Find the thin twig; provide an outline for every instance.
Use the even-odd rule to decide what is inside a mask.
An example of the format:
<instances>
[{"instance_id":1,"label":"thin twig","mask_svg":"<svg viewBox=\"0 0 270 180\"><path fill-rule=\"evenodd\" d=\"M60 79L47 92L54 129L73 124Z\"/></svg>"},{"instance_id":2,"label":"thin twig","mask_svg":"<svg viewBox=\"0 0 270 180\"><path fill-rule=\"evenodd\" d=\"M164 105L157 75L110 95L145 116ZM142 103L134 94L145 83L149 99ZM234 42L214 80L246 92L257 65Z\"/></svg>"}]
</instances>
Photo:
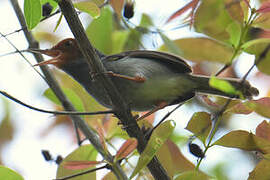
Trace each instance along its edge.
<instances>
[{"instance_id":1,"label":"thin twig","mask_svg":"<svg viewBox=\"0 0 270 180\"><path fill-rule=\"evenodd\" d=\"M103 168L108 168L108 165L106 165L96 168L88 170L83 172L68 176L60 178L54 179L55 180L65 180L80 176L86 174L97 171L98 170L105 169Z\"/></svg>"},{"instance_id":2,"label":"thin twig","mask_svg":"<svg viewBox=\"0 0 270 180\"><path fill-rule=\"evenodd\" d=\"M0 32L0 35L5 38L8 43L16 50L15 52L19 53L24 60L32 67L30 68L33 68L36 73L42 78L43 78L43 80L47 81L47 80L40 72L35 69L31 63L22 53L23 52L18 49L17 48L9 39Z\"/></svg>"},{"instance_id":3,"label":"thin twig","mask_svg":"<svg viewBox=\"0 0 270 180\"><path fill-rule=\"evenodd\" d=\"M17 103L30 109L44 113L47 113L57 115L91 115L106 114L110 114L115 113L111 110L105 111L87 112L67 111L53 111L41 109L27 104L14 97L7 93L3 91L0 91L0 95L1 94L6 97Z\"/></svg>"}]
</instances>

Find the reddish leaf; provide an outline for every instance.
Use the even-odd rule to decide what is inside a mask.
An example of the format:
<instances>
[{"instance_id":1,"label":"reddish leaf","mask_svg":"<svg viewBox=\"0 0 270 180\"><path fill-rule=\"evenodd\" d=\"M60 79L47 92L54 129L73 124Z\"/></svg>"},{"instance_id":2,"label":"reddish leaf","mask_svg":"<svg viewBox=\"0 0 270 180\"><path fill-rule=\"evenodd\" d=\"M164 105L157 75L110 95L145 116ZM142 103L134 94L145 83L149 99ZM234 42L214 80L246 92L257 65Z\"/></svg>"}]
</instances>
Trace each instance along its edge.
<instances>
[{"instance_id":1,"label":"reddish leaf","mask_svg":"<svg viewBox=\"0 0 270 180\"><path fill-rule=\"evenodd\" d=\"M111 0L109 1L112 7L118 16L119 17L121 17L121 14L124 3L124 0Z\"/></svg>"},{"instance_id":2,"label":"reddish leaf","mask_svg":"<svg viewBox=\"0 0 270 180\"><path fill-rule=\"evenodd\" d=\"M76 170L88 168L94 166L98 164L103 163L102 161L68 161L64 162L63 166L65 169Z\"/></svg>"},{"instance_id":3,"label":"reddish leaf","mask_svg":"<svg viewBox=\"0 0 270 180\"><path fill-rule=\"evenodd\" d=\"M169 140L167 140L160 149L157 154L158 159L159 159L171 178L176 174L191 170L193 170L195 167L181 152L179 148L173 141Z\"/></svg>"},{"instance_id":4,"label":"reddish leaf","mask_svg":"<svg viewBox=\"0 0 270 180\"><path fill-rule=\"evenodd\" d=\"M194 10L199 2L199 0L192 0L192 1L177 11L172 15L170 16L166 23L168 23L174 19L181 15L185 12L190 9L192 9L192 11L190 15L191 16L193 16Z\"/></svg>"},{"instance_id":5,"label":"reddish leaf","mask_svg":"<svg viewBox=\"0 0 270 180\"><path fill-rule=\"evenodd\" d=\"M269 141L270 141L270 123L265 120L257 126L256 131L256 136L263 138Z\"/></svg>"},{"instance_id":6,"label":"reddish leaf","mask_svg":"<svg viewBox=\"0 0 270 180\"><path fill-rule=\"evenodd\" d=\"M127 157L130 153L136 149L137 145L137 139L133 138L126 140L125 142L120 148L117 152L117 154L115 156L116 160L117 160Z\"/></svg>"},{"instance_id":7,"label":"reddish leaf","mask_svg":"<svg viewBox=\"0 0 270 180\"><path fill-rule=\"evenodd\" d=\"M97 125L97 130L99 137L101 143L104 149L107 150L106 144L105 141L104 133L103 128L102 128L100 123L97 123L98 127Z\"/></svg>"},{"instance_id":8,"label":"reddish leaf","mask_svg":"<svg viewBox=\"0 0 270 180\"><path fill-rule=\"evenodd\" d=\"M261 115L265 117L270 118L270 97L265 97L257 100L253 100L249 101L246 103L248 107L252 109L257 113L260 115Z\"/></svg>"},{"instance_id":9,"label":"reddish leaf","mask_svg":"<svg viewBox=\"0 0 270 180\"><path fill-rule=\"evenodd\" d=\"M265 1L267 2L264 2L258 10L255 11L258 13L265 13L270 12L270 1Z\"/></svg>"},{"instance_id":10,"label":"reddish leaf","mask_svg":"<svg viewBox=\"0 0 270 180\"><path fill-rule=\"evenodd\" d=\"M204 96L201 96L203 100L207 105L212 106L217 108L220 106L218 104L214 102L209 98L208 99L207 95L202 95Z\"/></svg>"},{"instance_id":11,"label":"reddish leaf","mask_svg":"<svg viewBox=\"0 0 270 180\"><path fill-rule=\"evenodd\" d=\"M237 104L230 108L225 111L225 113L229 113L244 114L249 114L253 112L253 110L249 108L245 105L242 103L238 103L240 104Z\"/></svg>"}]
</instances>

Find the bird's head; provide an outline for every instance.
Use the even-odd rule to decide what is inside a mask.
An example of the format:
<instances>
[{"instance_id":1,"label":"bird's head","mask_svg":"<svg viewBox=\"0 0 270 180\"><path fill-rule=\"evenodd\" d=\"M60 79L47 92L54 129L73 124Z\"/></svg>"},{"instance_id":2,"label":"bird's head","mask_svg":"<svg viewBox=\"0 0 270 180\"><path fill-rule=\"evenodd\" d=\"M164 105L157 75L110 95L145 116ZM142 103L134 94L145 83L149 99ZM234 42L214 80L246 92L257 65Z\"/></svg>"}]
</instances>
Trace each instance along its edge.
<instances>
[{"instance_id":1,"label":"bird's head","mask_svg":"<svg viewBox=\"0 0 270 180\"><path fill-rule=\"evenodd\" d=\"M29 51L33 52L38 53L44 54L49 56L53 58L34 65L35 66L39 66L43 65L52 64L61 69L65 65L73 63L76 61L77 61L83 57L82 53L81 52L75 39L71 38L69 38L61 41L53 47L50 49L40 50L42 49L30 49Z\"/></svg>"}]
</instances>

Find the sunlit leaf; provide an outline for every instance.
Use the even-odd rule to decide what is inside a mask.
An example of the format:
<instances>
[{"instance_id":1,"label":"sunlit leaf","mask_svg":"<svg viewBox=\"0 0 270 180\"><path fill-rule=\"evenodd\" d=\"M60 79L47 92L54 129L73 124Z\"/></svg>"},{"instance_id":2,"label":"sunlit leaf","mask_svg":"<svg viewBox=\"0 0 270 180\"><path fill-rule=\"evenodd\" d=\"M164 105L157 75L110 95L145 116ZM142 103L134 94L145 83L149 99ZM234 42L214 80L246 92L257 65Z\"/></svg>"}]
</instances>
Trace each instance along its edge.
<instances>
[{"instance_id":1,"label":"sunlit leaf","mask_svg":"<svg viewBox=\"0 0 270 180\"><path fill-rule=\"evenodd\" d=\"M227 64L225 63L230 63L231 58L233 54L233 48L226 45L217 41L207 38L184 38L182 39L178 39L173 41L179 48L181 52L181 57L182 57L188 60L196 62L201 62L206 61L217 62ZM163 45L160 50L168 50L168 48Z\"/></svg>"},{"instance_id":2,"label":"sunlit leaf","mask_svg":"<svg viewBox=\"0 0 270 180\"><path fill-rule=\"evenodd\" d=\"M90 169L92 168L76 170L71 170L64 168L66 162L73 161L95 161L97 156L97 152L92 145L83 145L81 146L67 156L60 165L57 170L57 178L65 177L66 176L76 174L82 172L83 172L86 170ZM96 173L94 172L86 174L85 175L73 178L75 180L83 180L96 179Z\"/></svg>"},{"instance_id":3,"label":"sunlit leaf","mask_svg":"<svg viewBox=\"0 0 270 180\"><path fill-rule=\"evenodd\" d=\"M248 180L269 180L270 174L270 154L265 155L265 158L258 163L253 171L249 173L249 175Z\"/></svg>"},{"instance_id":4,"label":"sunlit leaf","mask_svg":"<svg viewBox=\"0 0 270 180\"><path fill-rule=\"evenodd\" d=\"M136 166L130 177L131 178L133 177L150 162L155 155L156 153L161 147L174 130L175 126L175 125L174 121L166 121L157 127L152 134L149 141L148 142L146 147L140 156L140 157Z\"/></svg>"},{"instance_id":5,"label":"sunlit leaf","mask_svg":"<svg viewBox=\"0 0 270 180\"><path fill-rule=\"evenodd\" d=\"M225 80L219 79L213 76L213 77L210 78L209 83L210 86L219 90L228 94L234 95L238 95L242 92L236 90L234 86L229 82Z\"/></svg>"},{"instance_id":6,"label":"sunlit leaf","mask_svg":"<svg viewBox=\"0 0 270 180\"><path fill-rule=\"evenodd\" d=\"M270 153L270 142L251 133L246 131L240 130L236 130L238 131L232 131L222 137L213 144L227 147L238 148L243 150L252 151L258 151L262 153Z\"/></svg>"},{"instance_id":7,"label":"sunlit leaf","mask_svg":"<svg viewBox=\"0 0 270 180\"><path fill-rule=\"evenodd\" d=\"M196 31L202 33L203 33L213 38L227 42L229 42L231 34L227 31L227 27L231 24L237 22L232 18L235 18L235 14L234 16L230 16L229 12L227 10L226 6L225 1L224 1L203 0L205 1L201 1L201 3L198 8L195 14L194 25ZM238 14L240 13L242 12L238 12ZM242 15L240 18L242 19ZM239 17L236 18L239 19Z\"/></svg>"},{"instance_id":8,"label":"sunlit leaf","mask_svg":"<svg viewBox=\"0 0 270 180\"><path fill-rule=\"evenodd\" d=\"M136 149L138 142L137 144L137 139L133 138L131 138L125 141L125 142L120 148L117 152L115 156L116 159L115 160L117 161L128 156L130 153Z\"/></svg>"},{"instance_id":9,"label":"sunlit leaf","mask_svg":"<svg viewBox=\"0 0 270 180\"><path fill-rule=\"evenodd\" d=\"M128 39L129 33L129 31L124 31L125 30L121 31L114 31L112 34L112 44L113 42L112 49L112 54L114 54L119 53L123 51L124 47L125 44Z\"/></svg>"},{"instance_id":10,"label":"sunlit leaf","mask_svg":"<svg viewBox=\"0 0 270 180\"><path fill-rule=\"evenodd\" d=\"M64 94L65 94L70 101L78 111L84 111L84 106L80 98L73 90L69 89L63 89ZM61 103L50 88L46 90L45 91L43 94L44 96L53 102L58 105L61 105Z\"/></svg>"},{"instance_id":11,"label":"sunlit leaf","mask_svg":"<svg viewBox=\"0 0 270 180\"><path fill-rule=\"evenodd\" d=\"M24 0L24 14L27 25L30 30L32 29L39 23L42 16L42 11L41 4L39 0Z\"/></svg>"},{"instance_id":12,"label":"sunlit leaf","mask_svg":"<svg viewBox=\"0 0 270 180\"><path fill-rule=\"evenodd\" d=\"M81 1L73 4L75 8L77 8L79 10L87 13L94 18L98 18L100 15L100 9L94 2L86 1Z\"/></svg>"},{"instance_id":13,"label":"sunlit leaf","mask_svg":"<svg viewBox=\"0 0 270 180\"><path fill-rule=\"evenodd\" d=\"M266 139L266 140L270 141L270 123L265 120L259 124L256 128L256 136Z\"/></svg>"},{"instance_id":14,"label":"sunlit leaf","mask_svg":"<svg viewBox=\"0 0 270 180\"><path fill-rule=\"evenodd\" d=\"M175 180L209 180L210 178L210 177L203 173L199 171L193 170L195 171L187 171L182 173L175 178Z\"/></svg>"},{"instance_id":15,"label":"sunlit leaf","mask_svg":"<svg viewBox=\"0 0 270 180\"><path fill-rule=\"evenodd\" d=\"M144 13L143 12L140 23L140 27L145 27L146 28L153 25L153 23L151 17Z\"/></svg>"},{"instance_id":16,"label":"sunlit leaf","mask_svg":"<svg viewBox=\"0 0 270 180\"><path fill-rule=\"evenodd\" d=\"M212 125L211 119L211 115L209 113L205 112L198 112L194 113L188 124L185 129L189 130L191 132L197 137L198 137L204 144L210 132Z\"/></svg>"},{"instance_id":17,"label":"sunlit leaf","mask_svg":"<svg viewBox=\"0 0 270 180\"><path fill-rule=\"evenodd\" d=\"M23 180L24 178L19 174L13 170L6 167L0 165L0 179L5 180Z\"/></svg>"},{"instance_id":18,"label":"sunlit leaf","mask_svg":"<svg viewBox=\"0 0 270 180\"><path fill-rule=\"evenodd\" d=\"M100 16L98 19L94 19L91 23L87 28L86 30L88 37L94 46L95 47L99 50L106 54L111 54L112 50L112 36L113 28L112 13L109 8L103 8Z\"/></svg>"}]
</instances>

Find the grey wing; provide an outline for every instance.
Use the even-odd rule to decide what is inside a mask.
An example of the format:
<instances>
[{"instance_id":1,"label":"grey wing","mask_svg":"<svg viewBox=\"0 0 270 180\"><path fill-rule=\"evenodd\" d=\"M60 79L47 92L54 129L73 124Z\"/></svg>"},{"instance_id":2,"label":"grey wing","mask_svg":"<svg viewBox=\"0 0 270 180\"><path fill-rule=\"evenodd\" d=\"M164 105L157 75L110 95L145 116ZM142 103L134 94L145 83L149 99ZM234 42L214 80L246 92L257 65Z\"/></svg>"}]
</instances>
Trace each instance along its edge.
<instances>
[{"instance_id":1,"label":"grey wing","mask_svg":"<svg viewBox=\"0 0 270 180\"><path fill-rule=\"evenodd\" d=\"M121 59L125 57L136 58L142 58L160 61L168 66L170 66L170 68L175 70L177 72L184 73L188 73L192 72L191 67L183 60L179 57L168 53L155 51L141 50L135 50L133 51L127 51L122 53L109 56L107 56L102 60L109 61L113 61Z\"/></svg>"}]
</instances>

